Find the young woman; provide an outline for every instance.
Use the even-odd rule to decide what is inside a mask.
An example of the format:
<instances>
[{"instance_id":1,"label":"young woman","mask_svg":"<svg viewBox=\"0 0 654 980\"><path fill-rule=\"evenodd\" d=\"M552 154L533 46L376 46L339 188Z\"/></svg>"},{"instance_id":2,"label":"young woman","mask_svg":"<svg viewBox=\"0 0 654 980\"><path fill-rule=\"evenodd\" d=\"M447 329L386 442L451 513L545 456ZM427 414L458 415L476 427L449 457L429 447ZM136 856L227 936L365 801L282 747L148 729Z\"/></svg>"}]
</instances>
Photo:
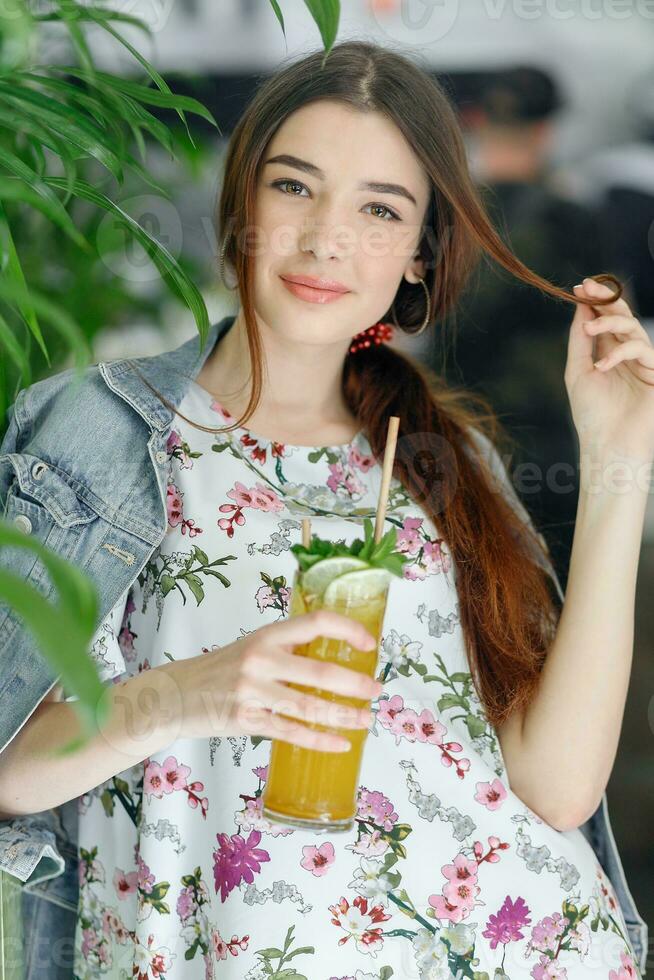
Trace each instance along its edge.
<instances>
[{"instance_id":1,"label":"young woman","mask_svg":"<svg viewBox=\"0 0 654 980\"><path fill-rule=\"evenodd\" d=\"M105 384L113 400L113 427L104 450L120 485L112 526L137 534L138 511L161 493L167 504L167 525L149 553L102 544L131 568L129 586L104 618L92 646L113 702L112 722L76 763L39 760L39 749L68 741L76 729L71 705L51 702L32 717L8 747L0 774L0 807L10 816L79 798L79 898L75 942L75 977L379 980L390 977L628 978L643 969L647 930L631 902L613 844L610 879L599 858L601 837L580 830L602 805L620 733L631 663L635 580L647 489L654 436L654 353L645 331L605 275L587 279L570 293L533 275L509 252L487 219L468 172L460 129L446 96L428 74L399 54L353 40L290 64L262 85L231 137L218 213L223 271L238 288L239 310L215 327L201 353L196 340L167 355L92 367L96 405ZM482 251L527 283L575 304L564 378L579 439L582 482L568 590L562 610L552 596L555 580L544 546L514 494L497 450L491 416L385 343L384 322L414 335L450 313ZM321 634L366 643L363 628L333 613L285 618L303 515L322 537L352 541L375 510L389 415L400 417L400 436L387 516L408 559L403 578L392 582L375 683L341 667L326 669L293 654L293 646ZM370 726L359 781L355 830L323 836L267 821L260 811L271 737L332 752L342 749L341 738L306 728L301 719L327 720L325 703L286 686L290 681L372 700L372 714L352 710L351 727ZM164 470L137 470L136 413L167 446L150 455ZM620 493L608 478L622 464ZM593 338L605 362L594 365Z\"/></svg>"}]
</instances>

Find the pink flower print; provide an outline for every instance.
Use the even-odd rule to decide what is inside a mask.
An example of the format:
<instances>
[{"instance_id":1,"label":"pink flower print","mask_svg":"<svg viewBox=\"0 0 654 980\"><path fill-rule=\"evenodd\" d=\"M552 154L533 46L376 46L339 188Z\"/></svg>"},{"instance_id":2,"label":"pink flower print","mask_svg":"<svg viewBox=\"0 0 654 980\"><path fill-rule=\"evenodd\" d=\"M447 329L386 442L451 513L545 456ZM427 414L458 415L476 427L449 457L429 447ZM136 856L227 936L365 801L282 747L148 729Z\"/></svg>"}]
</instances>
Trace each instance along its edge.
<instances>
[{"instance_id":1,"label":"pink flower print","mask_svg":"<svg viewBox=\"0 0 654 980\"><path fill-rule=\"evenodd\" d=\"M174 527L180 524L183 520L183 507L181 494L175 484L172 482L167 485L167 503L168 523L170 527Z\"/></svg>"},{"instance_id":2,"label":"pink flower print","mask_svg":"<svg viewBox=\"0 0 654 980\"><path fill-rule=\"evenodd\" d=\"M444 865L441 870L448 882L464 882L476 879L478 871L478 866L476 861L467 858L463 853L458 853L452 864Z\"/></svg>"},{"instance_id":3,"label":"pink flower print","mask_svg":"<svg viewBox=\"0 0 654 980\"><path fill-rule=\"evenodd\" d=\"M219 849L213 851L214 863L214 880L216 893L220 888L221 902L225 901L231 891L243 881L251 884L254 880L254 872L259 873L261 869L261 864L271 860L268 852L257 847L261 839L261 833L253 829L249 835L247 841L239 834L235 834L230 837L223 832L216 835L219 845Z\"/></svg>"},{"instance_id":4,"label":"pink flower print","mask_svg":"<svg viewBox=\"0 0 654 980\"><path fill-rule=\"evenodd\" d=\"M428 541L424 543L423 561L427 574L439 574L441 571L447 573L451 565L451 559L449 555L441 549L441 544L442 538L435 541Z\"/></svg>"},{"instance_id":5,"label":"pink flower print","mask_svg":"<svg viewBox=\"0 0 654 980\"><path fill-rule=\"evenodd\" d=\"M385 729L390 729L393 723L395 716L404 710L404 703L403 698L399 695L394 695L390 698L383 697L379 699L378 706L378 717L380 722Z\"/></svg>"},{"instance_id":6,"label":"pink flower print","mask_svg":"<svg viewBox=\"0 0 654 980\"><path fill-rule=\"evenodd\" d=\"M218 960L223 960L227 959L228 947L227 943L223 940L219 930L214 929L211 936L213 949L215 955Z\"/></svg>"},{"instance_id":7,"label":"pink flower print","mask_svg":"<svg viewBox=\"0 0 654 980\"><path fill-rule=\"evenodd\" d=\"M526 948L526 956L533 950L552 956L558 952L559 942L566 929L567 921L558 911L549 916L544 917L532 928L531 937Z\"/></svg>"},{"instance_id":8,"label":"pink flower print","mask_svg":"<svg viewBox=\"0 0 654 980\"><path fill-rule=\"evenodd\" d=\"M255 595L259 611L262 612L267 608L271 607L280 609L283 614L287 613L289 602L290 592L289 588L281 586L277 589L264 585L259 588Z\"/></svg>"},{"instance_id":9,"label":"pink flower print","mask_svg":"<svg viewBox=\"0 0 654 980\"><path fill-rule=\"evenodd\" d=\"M163 794L171 792L171 789L166 782L163 770L160 764L155 761L149 760L146 766L144 777L144 792L149 796L154 796L157 798L162 798Z\"/></svg>"},{"instance_id":10,"label":"pink flower print","mask_svg":"<svg viewBox=\"0 0 654 980\"><path fill-rule=\"evenodd\" d=\"M228 951L233 956L237 956L239 949L244 951L248 948L249 938L248 934L244 935L240 941L236 935L233 935L229 943L223 939L218 929L213 929L211 936L212 945L215 956L219 960L226 960Z\"/></svg>"},{"instance_id":11,"label":"pink flower print","mask_svg":"<svg viewBox=\"0 0 654 980\"><path fill-rule=\"evenodd\" d=\"M456 905L465 906L466 910L471 910L475 905L475 897L481 892L476 878L465 881L454 880L445 885L442 890L443 894L449 903Z\"/></svg>"},{"instance_id":12,"label":"pink flower print","mask_svg":"<svg viewBox=\"0 0 654 980\"><path fill-rule=\"evenodd\" d=\"M363 494L366 489L365 485L349 470L345 469L342 463L329 463L330 476L327 480L327 486L332 492L337 493L339 489L345 489L351 496Z\"/></svg>"},{"instance_id":13,"label":"pink flower print","mask_svg":"<svg viewBox=\"0 0 654 980\"><path fill-rule=\"evenodd\" d=\"M193 456L190 451L188 443L182 440L181 436L177 431L172 429L167 441L166 450L169 456L178 460L181 469L193 469Z\"/></svg>"},{"instance_id":14,"label":"pink flower print","mask_svg":"<svg viewBox=\"0 0 654 980\"><path fill-rule=\"evenodd\" d=\"M182 440L180 435L175 429L171 429L171 431L168 437L166 447L167 452L170 453L175 449L182 446Z\"/></svg>"},{"instance_id":15,"label":"pink flower print","mask_svg":"<svg viewBox=\"0 0 654 980\"><path fill-rule=\"evenodd\" d=\"M450 902L444 895L431 895L428 899L429 904L434 910L436 918L440 919L444 919L454 924L459 923L469 915L470 908L464 904L458 904Z\"/></svg>"},{"instance_id":16,"label":"pink flower print","mask_svg":"<svg viewBox=\"0 0 654 980\"><path fill-rule=\"evenodd\" d=\"M244 508L248 507L266 512L278 512L283 510L283 502L274 491L258 481L253 489L249 489L241 482L237 480L234 486L226 495L235 500L235 504L224 504L219 507L219 511L223 513L232 513L231 518L222 518L218 520L218 525L222 530L226 530L228 537L234 537L234 524L241 526L245 524L245 518L242 512Z\"/></svg>"},{"instance_id":17,"label":"pink flower print","mask_svg":"<svg viewBox=\"0 0 654 980\"><path fill-rule=\"evenodd\" d=\"M253 767L252 771L259 779L263 781L267 780L268 772L268 765L262 767Z\"/></svg>"},{"instance_id":18,"label":"pink flower print","mask_svg":"<svg viewBox=\"0 0 654 980\"><path fill-rule=\"evenodd\" d=\"M402 738L406 738L409 742L415 742L418 738L419 727L418 726L418 718L414 710L410 709L405 709L395 715L390 726L390 730L396 739L396 744L399 744Z\"/></svg>"},{"instance_id":19,"label":"pink flower print","mask_svg":"<svg viewBox=\"0 0 654 980\"><path fill-rule=\"evenodd\" d=\"M203 533L203 529L199 527L195 526L195 520L190 518L184 520L182 527L182 534L184 534L188 531L189 537L192 538L199 534Z\"/></svg>"},{"instance_id":20,"label":"pink flower print","mask_svg":"<svg viewBox=\"0 0 654 980\"><path fill-rule=\"evenodd\" d=\"M383 937L382 930L375 924L390 919L392 915L384 912L383 906L377 904L368 910L368 899L358 895L351 906L346 897L341 897L339 904L329 906L329 910L333 916L331 922L345 931L346 935L337 940L339 946L347 942L350 938L354 938L357 951L361 953L376 957L377 953L383 946Z\"/></svg>"},{"instance_id":21,"label":"pink flower print","mask_svg":"<svg viewBox=\"0 0 654 980\"><path fill-rule=\"evenodd\" d=\"M183 921L194 915L197 909L197 903L195 897L193 888L190 886L186 886L181 891L176 904L176 910L179 917Z\"/></svg>"},{"instance_id":22,"label":"pink flower print","mask_svg":"<svg viewBox=\"0 0 654 980\"><path fill-rule=\"evenodd\" d=\"M151 873L149 868L144 862L140 855L137 857L138 865L138 886L140 890L146 894L150 894L152 892L155 881L155 875Z\"/></svg>"},{"instance_id":23,"label":"pink flower print","mask_svg":"<svg viewBox=\"0 0 654 980\"><path fill-rule=\"evenodd\" d=\"M485 806L492 811L499 809L504 801L507 797L507 793L502 782L499 778L494 778L492 782L480 782L476 783L476 787L477 791L474 797L475 800Z\"/></svg>"},{"instance_id":24,"label":"pink flower print","mask_svg":"<svg viewBox=\"0 0 654 980\"><path fill-rule=\"evenodd\" d=\"M438 743L441 751L441 762L443 766L450 767L455 764L457 777L461 779L465 778L465 773L470 769L471 761L467 758L457 759L450 753L462 751L462 744L453 741L451 742Z\"/></svg>"},{"instance_id":25,"label":"pink flower print","mask_svg":"<svg viewBox=\"0 0 654 980\"><path fill-rule=\"evenodd\" d=\"M285 836L295 833L294 828L280 824L275 824L263 816L263 799L262 795L252 798L241 795L245 802L245 810L237 811L233 814L241 832L248 831L254 829L274 837Z\"/></svg>"},{"instance_id":26,"label":"pink flower print","mask_svg":"<svg viewBox=\"0 0 654 980\"><path fill-rule=\"evenodd\" d=\"M434 744L442 744L442 737L447 731L446 727L433 718L433 714L427 709L423 709L418 718L418 740L421 742L428 742Z\"/></svg>"},{"instance_id":27,"label":"pink flower print","mask_svg":"<svg viewBox=\"0 0 654 980\"><path fill-rule=\"evenodd\" d=\"M100 941L100 937L90 928L82 930L82 954L85 959L90 959L90 952L98 953L98 944Z\"/></svg>"},{"instance_id":28,"label":"pink flower print","mask_svg":"<svg viewBox=\"0 0 654 980\"><path fill-rule=\"evenodd\" d=\"M221 504L218 510L223 513L231 513L231 517L227 518L221 518L216 522L219 528L226 531L228 537L231 538L234 536L234 525L241 526L245 525L245 517L242 512L241 508L234 504Z\"/></svg>"},{"instance_id":29,"label":"pink flower print","mask_svg":"<svg viewBox=\"0 0 654 980\"><path fill-rule=\"evenodd\" d=\"M375 463L374 455L362 453L355 445L351 445L349 449L347 461L349 466L360 470L363 472L367 472Z\"/></svg>"},{"instance_id":30,"label":"pink flower print","mask_svg":"<svg viewBox=\"0 0 654 980\"><path fill-rule=\"evenodd\" d=\"M265 512L278 512L282 510L284 506L283 502L276 493L272 489L261 483L257 482L255 486L254 499L256 503L252 505Z\"/></svg>"},{"instance_id":31,"label":"pink flower print","mask_svg":"<svg viewBox=\"0 0 654 980\"><path fill-rule=\"evenodd\" d=\"M356 820L370 822L388 832L392 831L399 816L389 799L381 791L370 791L365 786L361 786L358 791Z\"/></svg>"},{"instance_id":32,"label":"pink flower print","mask_svg":"<svg viewBox=\"0 0 654 980\"><path fill-rule=\"evenodd\" d=\"M164 792L160 766L157 762L148 761L144 775L144 784L143 789L146 795L161 798Z\"/></svg>"},{"instance_id":33,"label":"pink flower print","mask_svg":"<svg viewBox=\"0 0 654 980\"><path fill-rule=\"evenodd\" d=\"M189 806L194 809L200 806L203 819L206 819L209 802L208 797L200 798L197 794L204 789L204 784L200 781L195 781L182 787L187 794L187 801Z\"/></svg>"},{"instance_id":34,"label":"pink flower print","mask_svg":"<svg viewBox=\"0 0 654 980\"><path fill-rule=\"evenodd\" d=\"M498 943L506 944L524 938L521 930L532 921L529 916L530 910L526 905L522 897L518 897L515 902L507 895L498 913L489 915L485 931L481 934L490 940L491 949L496 949Z\"/></svg>"},{"instance_id":35,"label":"pink flower print","mask_svg":"<svg viewBox=\"0 0 654 980\"><path fill-rule=\"evenodd\" d=\"M210 405L210 409L222 415L225 420L229 423L230 425L234 417L217 399L212 398Z\"/></svg>"},{"instance_id":36,"label":"pink flower print","mask_svg":"<svg viewBox=\"0 0 654 980\"><path fill-rule=\"evenodd\" d=\"M479 841L475 841L473 845L473 850L478 865L485 862L490 863L496 863L501 860L500 855L496 852L499 850L507 850L511 845L507 842L502 842L497 836L488 836L489 848L488 852L484 856L483 849L483 844Z\"/></svg>"},{"instance_id":37,"label":"pink flower print","mask_svg":"<svg viewBox=\"0 0 654 980\"><path fill-rule=\"evenodd\" d=\"M621 965L618 970L610 970L608 980L637 980L638 976L633 958L623 949L620 953Z\"/></svg>"},{"instance_id":38,"label":"pink flower print","mask_svg":"<svg viewBox=\"0 0 654 980\"><path fill-rule=\"evenodd\" d=\"M227 492L227 496L235 500L237 506L241 508L249 507L268 512L277 512L283 509L283 502L274 491L260 482L256 483L254 488L248 489L241 481L236 481L233 489Z\"/></svg>"},{"instance_id":39,"label":"pink flower print","mask_svg":"<svg viewBox=\"0 0 654 980\"><path fill-rule=\"evenodd\" d=\"M135 871L125 874L120 868L116 868L113 879L113 883L119 899L124 900L128 895L136 892L138 887L138 873Z\"/></svg>"},{"instance_id":40,"label":"pink flower print","mask_svg":"<svg viewBox=\"0 0 654 980\"><path fill-rule=\"evenodd\" d=\"M402 527L397 531L396 544L397 550L410 555L416 554L420 551L421 539L418 532L423 522L423 518L414 518L408 517L404 519Z\"/></svg>"},{"instance_id":41,"label":"pink flower print","mask_svg":"<svg viewBox=\"0 0 654 980\"><path fill-rule=\"evenodd\" d=\"M546 955L541 955L538 963L534 965L530 973L534 980L567 980L567 971L565 967L559 965L557 962L550 959Z\"/></svg>"},{"instance_id":42,"label":"pink flower print","mask_svg":"<svg viewBox=\"0 0 654 980\"><path fill-rule=\"evenodd\" d=\"M390 845L387 840L383 837L380 830L375 829L370 833L365 833L361 834L357 842L353 844L349 844L345 845L345 849L351 849L353 853L369 857L377 857L382 855L389 849Z\"/></svg>"},{"instance_id":43,"label":"pink flower print","mask_svg":"<svg viewBox=\"0 0 654 980\"><path fill-rule=\"evenodd\" d=\"M317 877L324 875L335 860L335 853L333 844L326 842L318 847L311 845L303 846L302 851L304 856L300 865Z\"/></svg>"},{"instance_id":44,"label":"pink flower print","mask_svg":"<svg viewBox=\"0 0 654 980\"><path fill-rule=\"evenodd\" d=\"M112 909L104 909L102 916L102 930L105 937L109 938L116 930L120 928L121 922L120 918Z\"/></svg>"},{"instance_id":45,"label":"pink flower print","mask_svg":"<svg viewBox=\"0 0 654 980\"><path fill-rule=\"evenodd\" d=\"M333 463L329 464L330 477L327 480L327 486L332 492L336 493L341 485L343 484L344 478L344 469L342 463Z\"/></svg>"},{"instance_id":46,"label":"pink flower print","mask_svg":"<svg viewBox=\"0 0 654 980\"><path fill-rule=\"evenodd\" d=\"M187 778L191 770L188 766L179 764L174 756L171 755L166 758L161 767L161 772L164 784L164 792L169 793L175 790L181 790L187 785Z\"/></svg>"}]
</instances>

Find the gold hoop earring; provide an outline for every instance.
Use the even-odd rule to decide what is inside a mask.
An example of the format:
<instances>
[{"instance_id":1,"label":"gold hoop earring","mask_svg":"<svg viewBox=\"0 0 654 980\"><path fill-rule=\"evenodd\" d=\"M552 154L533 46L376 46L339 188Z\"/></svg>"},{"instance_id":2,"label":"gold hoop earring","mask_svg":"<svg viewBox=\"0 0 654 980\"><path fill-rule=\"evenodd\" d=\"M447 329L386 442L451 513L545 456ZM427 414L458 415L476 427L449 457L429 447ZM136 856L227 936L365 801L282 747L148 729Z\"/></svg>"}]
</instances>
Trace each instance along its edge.
<instances>
[{"instance_id":1,"label":"gold hoop earring","mask_svg":"<svg viewBox=\"0 0 654 980\"><path fill-rule=\"evenodd\" d=\"M220 251L219 262L219 279L222 281L226 288L232 291L237 288L238 282L234 285L230 286L225 276L225 266L224 261L226 248L229 241L229 235L227 235L224 240Z\"/></svg>"},{"instance_id":2,"label":"gold hoop earring","mask_svg":"<svg viewBox=\"0 0 654 980\"><path fill-rule=\"evenodd\" d=\"M431 300L429 290L423 277L418 280L424 289L426 295L427 305L427 310L423 322L418 330L410 333L409 336L416 336L422 333L430 321L431 311ZM394 300L391 307L391 312L394 324L400 330L404 329L397 323L394 307Z\"/></svg>"}]
</instances>

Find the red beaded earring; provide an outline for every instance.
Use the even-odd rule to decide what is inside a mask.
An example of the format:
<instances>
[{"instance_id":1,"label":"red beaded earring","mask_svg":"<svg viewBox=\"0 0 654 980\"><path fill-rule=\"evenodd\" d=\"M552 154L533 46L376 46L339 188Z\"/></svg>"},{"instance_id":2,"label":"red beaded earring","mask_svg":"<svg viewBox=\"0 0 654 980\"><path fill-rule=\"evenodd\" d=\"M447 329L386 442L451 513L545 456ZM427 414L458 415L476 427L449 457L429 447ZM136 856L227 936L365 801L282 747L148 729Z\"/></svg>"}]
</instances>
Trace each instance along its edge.
<instances>
[{"instance_id":1,"label":"red beaded earring","mask_svg":"<svg viewBox=\"0 0 654 980\"><path fill-rule=\"evenodd\" d=\"M394 332L392 325L387 323L378 322L355 336L349 348L349 353L356 353L357 351L369 348L374 345L378 345L392 339Z\"/></svg>"}]
</instances>

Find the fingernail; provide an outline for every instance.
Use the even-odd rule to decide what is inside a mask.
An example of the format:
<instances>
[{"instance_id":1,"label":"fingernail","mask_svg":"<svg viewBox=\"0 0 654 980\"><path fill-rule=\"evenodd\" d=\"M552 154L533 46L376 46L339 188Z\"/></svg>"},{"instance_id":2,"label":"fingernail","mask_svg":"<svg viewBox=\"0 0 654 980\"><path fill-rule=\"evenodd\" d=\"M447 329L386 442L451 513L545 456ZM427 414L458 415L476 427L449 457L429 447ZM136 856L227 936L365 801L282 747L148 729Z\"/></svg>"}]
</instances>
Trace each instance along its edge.
<instances>
[{"instance_id":1,"label":"fingernail","mask_svg":"<svg viewBox=\"0 0 654 980\"><path fill-rule=\"evenodd\" d=\"M579 283L581 284L576 284L574 287L573 285L573 289L583 288L583 284Z\"/></svg>"}]
</instances>

